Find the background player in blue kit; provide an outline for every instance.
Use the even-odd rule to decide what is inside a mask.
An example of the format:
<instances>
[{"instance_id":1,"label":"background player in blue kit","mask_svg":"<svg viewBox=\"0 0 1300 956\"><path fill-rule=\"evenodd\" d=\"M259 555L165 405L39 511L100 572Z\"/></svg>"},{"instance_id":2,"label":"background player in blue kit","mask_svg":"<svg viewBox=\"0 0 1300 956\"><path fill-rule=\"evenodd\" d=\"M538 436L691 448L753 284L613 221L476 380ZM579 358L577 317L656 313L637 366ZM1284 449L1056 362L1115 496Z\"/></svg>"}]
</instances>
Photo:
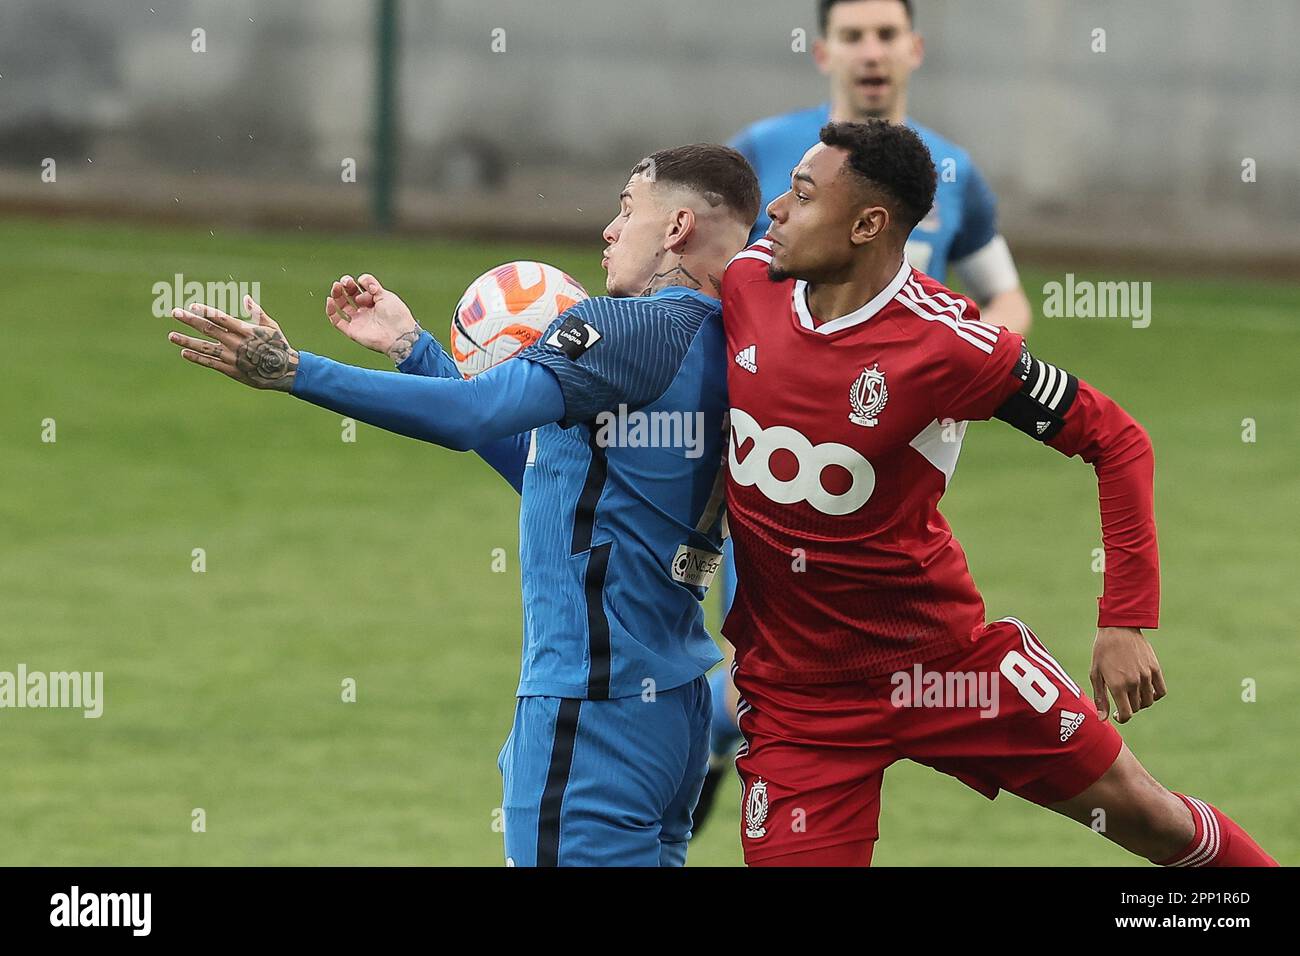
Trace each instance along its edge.
<instances>
[{"instance_id":1,"label":"background player in blue kit","mask_svg":"<svg viewBox=\"0 0 1300 956\"><path fill-rule=\"evenodd\" d=\"M727 146L695 145L659 151L636 166L620 197L620 211L604 230L608 296L589 299L564 312L535 345L475 378L463 381L436 341L420 329L403 302L368 275L334 285L331 318L347 335L399 360L399 374L358 368L290 348L278 325L249 297L250 324L202 304L172 314L210 339L171 333L185 358L257 388L275 389L391 431L461 450L475 448L522 493L520 525L524 626L523 662L513 729L501 752L507 861L516 865L681 865L707 764L710 699L705 673L720 659L699 607L711 574L682 567L716 566L722 542L724 425L726 413L725 346L718 298L723 267L743 246L759 205L758 183L745 159ZM605 440L596 422L613 413L690 416L693 440L676 447L621 447Z\"/></svg>"},{"instance_id":2,"label":"background player in blue kit","mask_svg":"<svg viewBox=\"0 0 1300 956\"><path fill-rule=\"evenodd\" d=\"M763 237L768 227L767 205L789 189L790 172L817 139L826 122L883 119L911 126L930 151L940 177L934 206L910 236L905 250L911 265L943 282L951 265L980 307L982 320L1026 335L1031 322L1031 310L1006 243L997 230L995 197L967 151L907 116L908 86L912 72L922 64L925 42L913 28L912 0L818 0L820 36L813 44L813 60L830 81L830 101L812 108L760 120L739 133L730 143L749 159L759 179L763 206L751 233L751 241Z\"/></svg>"},{"instance_id":3,"label":"background player in blue kit","mask_svg":"<svg viewBox=\"0 0 1300 956\"><path fill-rule=\"evenodd\" d=\"M882 119L911 126L929 149L939 175L934 206L916 227L906 245L906 257L914 267L944 283L950 265L962 281L964 291L980 305L981 319L1027 336L1033 318L1009 249L996 227L996 198L967 151L907 116L907 94L911 75L924 58L924 40L914 28L912 0L818 0L820 34L811 51L815 64L830 80L830 101L815 107L759 120L738 134L730 143L746 156L757 173L762 193L762 210L751 232L751 242L764 236L770 223L766 206L789 189L791 171L818 140L821 128L828 122ZM709 809L717 783L729 773L729 758L741 738L735 722L736 701L727 666L713 674L714 711L710 777L696 817L698 823ZM723 608L729 609L736 588L729 547L723 571Z\"/></svg>"}]
</instances>

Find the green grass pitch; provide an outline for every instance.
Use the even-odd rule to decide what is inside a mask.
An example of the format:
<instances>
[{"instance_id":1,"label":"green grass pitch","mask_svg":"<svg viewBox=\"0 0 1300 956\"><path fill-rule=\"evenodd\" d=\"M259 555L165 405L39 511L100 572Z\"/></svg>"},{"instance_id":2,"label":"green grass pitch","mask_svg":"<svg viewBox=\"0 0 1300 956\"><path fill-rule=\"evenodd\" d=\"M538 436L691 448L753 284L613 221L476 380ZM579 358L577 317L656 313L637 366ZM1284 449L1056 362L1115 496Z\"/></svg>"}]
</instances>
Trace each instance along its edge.
<instances>
[{"instance_id":1,"label":"green grass pitch","mask_svg":"<svg viewBox=\"0 0 1300 956\"><path fill-rule=\"evenodd\" d=\"M440 336L460 291L480 270L513 258L544 258L601 289L597 249L173 230L14 221L0 223L10 295L3 317L0 436L0 669L104 671L105 711L98 721L60 710L0 710L0 864L500 864L498 752L511 722L520 640L517 504L512 491L479 460L359 426L355 443L344 443L339 417L277 394L256 393L182 362L164 338L171 321L152 317L153 285L181 272L188 280L261 282L262 301L296 346L381 368L382 360L345 340L323 318L322 296L339 273L374 271ZM1297 623L1300 618L1300 486L1294 365L1300 353L1300 287L1107 274L1104 279L1153 279L1153 320L1145 330L1121 320L1038 319L1034 350L1113 394L1148 428L1156 444L1164 624L1154 638L1172 692L1122 733L1158 779L1224 807L1284 864L1300 862ZM1084 685L1101 578L1090 570L1099 535L1092 471L996 423L972 426L944 509L966 548L992 617L1013 613L1030 623ZM1085 829L1005 795L993 803L926 768L900 764L887 773L878 864L1128 864L1128 856ZM737 865L739 786L731 785L691 852L691 864ZM1067 269L1025 275L1031 296ZM493 548L509 554L506 573L492 572ZM344 679L356 679L357 703L341 701ZM206 573L190 570L194 548L206 550ZM41 442L42 420L55 419L57 441ZM193 809L206 811L206 833L191 832ZM1257 441L1242 441L1244 418L1256 420ZM1256 682L1257 700L1242 701L1244 680Z\"/></svg>"}]
</instances>

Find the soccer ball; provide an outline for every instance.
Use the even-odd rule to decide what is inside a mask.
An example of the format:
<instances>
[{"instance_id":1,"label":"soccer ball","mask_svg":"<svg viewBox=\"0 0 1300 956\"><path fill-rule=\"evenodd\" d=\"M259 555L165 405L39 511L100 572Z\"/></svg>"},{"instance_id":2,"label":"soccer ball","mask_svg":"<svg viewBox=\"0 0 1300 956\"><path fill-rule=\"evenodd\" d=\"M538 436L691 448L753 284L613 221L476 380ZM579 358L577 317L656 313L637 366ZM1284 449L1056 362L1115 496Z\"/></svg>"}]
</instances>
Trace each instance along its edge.
<instances>
[{"instance_id":1,"label":"soccer ball","mask_svg":"<svg viewBox=\"0 0 1300 956\"><path fill-rule=\"evenodd\" d=\"M452 317L450 340L452 355L462 375L468 379L510 358L537 341L548 326L568 308L588 298L588 294L578 282L559 269L539 262L517 261L499 266L483 274L468 287L458 303Z\"/></svg>"}]
</instances>

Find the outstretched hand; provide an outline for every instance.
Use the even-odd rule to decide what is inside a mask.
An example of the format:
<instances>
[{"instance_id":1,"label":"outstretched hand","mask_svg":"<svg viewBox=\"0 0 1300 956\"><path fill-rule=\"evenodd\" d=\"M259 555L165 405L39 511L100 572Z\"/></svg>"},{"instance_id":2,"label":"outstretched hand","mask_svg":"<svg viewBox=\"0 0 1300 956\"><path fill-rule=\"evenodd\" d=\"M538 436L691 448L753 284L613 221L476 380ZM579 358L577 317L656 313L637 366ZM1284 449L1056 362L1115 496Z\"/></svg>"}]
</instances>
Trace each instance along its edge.
<instances>
[{"instance_id":1,"label":"outstretched hand","mask_svg":"<svg viewBox=\"0 0 1300 956\"><path fill-rule=\"evenodd\" d=\"M422 331L406 304L395 294L385 289L373 275L363 274L359 280L347 275L334 282L325 304L326 316L335 327L355 342L387 356L398 366L409 356Z\"/></svg>"},{"instance_id":2,"label":"outstretched hand","mask_svg":"<svg viewBox=\"0 0 1300 956\"><path fill-rule=\"evenodd\" d=\"M175 332L168 334L169 341L181 347L181 357L193 363L211 368L235 380L255 388L291 391L299 362L299 354L287 342L280 328L250 295L243 302L253 321L245 322L207 305L194 303L188 309L174 308L171 316L210 338L198 338Z\"/></svg>"}]
</instances>

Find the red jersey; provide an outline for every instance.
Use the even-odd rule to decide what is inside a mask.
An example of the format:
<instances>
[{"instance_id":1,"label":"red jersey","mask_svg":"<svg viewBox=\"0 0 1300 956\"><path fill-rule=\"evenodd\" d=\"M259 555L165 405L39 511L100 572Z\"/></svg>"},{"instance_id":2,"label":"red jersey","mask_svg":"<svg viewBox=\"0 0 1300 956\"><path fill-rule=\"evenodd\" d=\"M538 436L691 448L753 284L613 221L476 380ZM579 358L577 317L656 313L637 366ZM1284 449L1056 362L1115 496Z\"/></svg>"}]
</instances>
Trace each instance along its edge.
<instances>
[{"instance_id":1,"label":"red jersey","mask_svg":"<svg viewBox=\"0 0 1300 956\"><path fill-rule=\"evenodd\" d=\"M849 315L819 324L809 312L805 282L769 280L770 244L762 239L731 261L723 282L731 427L727 500L738 587L724 630L744 671L757 677L800 683L831 682L878 674L954 652L985 624L984 606L960 546L937 507L955 468L967 423L1019 408L1008 421L1096 465L1103 480L1103 527L1108 561L1107 596L1102 599L1103 624L1154 627L1158 602L1158 576L1151 502L1151 456L1146 434L1118 406L1065 372L1031 357L1020 335L979 321L978 306L904 263L876 298Z\"/></svg>"}]
</instances>

